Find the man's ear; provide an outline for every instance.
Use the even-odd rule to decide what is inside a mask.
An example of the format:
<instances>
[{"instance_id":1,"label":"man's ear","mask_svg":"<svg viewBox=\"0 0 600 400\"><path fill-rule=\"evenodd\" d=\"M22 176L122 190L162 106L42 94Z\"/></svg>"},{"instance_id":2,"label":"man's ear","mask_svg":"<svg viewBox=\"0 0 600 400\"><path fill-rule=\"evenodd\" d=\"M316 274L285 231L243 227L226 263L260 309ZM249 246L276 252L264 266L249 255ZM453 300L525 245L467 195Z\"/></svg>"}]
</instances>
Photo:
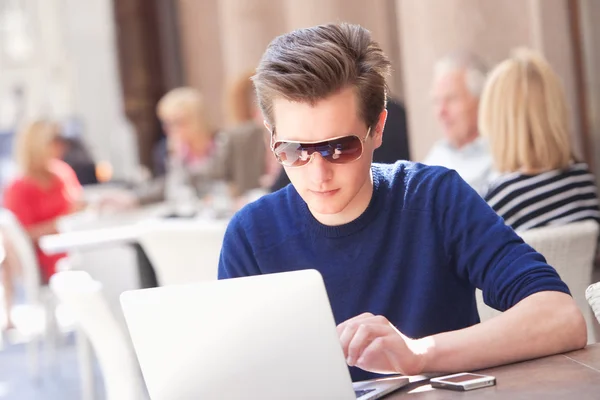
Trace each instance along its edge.
<instances>
[{"instance_id":1,"label":"man's ear","mask_svg":"<svg viewBox=\"0 0 600 400\"><path fill-rule=\"evenodd\" d=\"M272 131L272 129L270 125L267 120L263 120L263 123L267 130L271 133Z\"/></svg>"},{"instance_id":2,"label":"man's ear","mask_svg":"<svg viewBox=\"0 0 600 400\"><path fill-rule=\"evenodd\" d=\"M384 109L380 114L372 136L374 141L375 148L377 148L381 146L382 142L382 138L385 125L388 113L387 109Z\"/></svg>"}]
</instances>

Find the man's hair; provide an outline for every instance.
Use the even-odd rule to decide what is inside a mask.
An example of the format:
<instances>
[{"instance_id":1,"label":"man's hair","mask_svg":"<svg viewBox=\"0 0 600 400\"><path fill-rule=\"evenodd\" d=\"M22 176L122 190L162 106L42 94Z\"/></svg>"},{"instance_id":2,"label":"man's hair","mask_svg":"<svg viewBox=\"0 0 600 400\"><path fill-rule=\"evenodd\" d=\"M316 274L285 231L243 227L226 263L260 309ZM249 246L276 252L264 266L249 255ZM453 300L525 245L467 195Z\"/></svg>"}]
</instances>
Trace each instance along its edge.
<instances>
[{"instance_id":1,"label":"man's hair","mask_svg":"<svg viewBox=\"0 0 600 400\"><path fill-rule=\"evenodd\" d=\"M470 93L476 98L480 98L482 92L486 81L488 70L484 62L478 57L471 53L461 51L449 54L437 61L434 67L434 79L438 79L444 75L453 72L460 71L464 71L465 81L466 86Z\"/></svg>"},{"instance_id":2,"label":"man's hair","mask_svg":"<svg viewBox=\"0 0 600 400\"><path fill-rule=\"evenodd\" d=\"M275 38L268 47L261 60L253 78L260 107L267 122L274 128L273 102L275 98L283 98L292 101L313 104L348 87L354 87L357 96L359 117L371 128L375 125L381 112L385 109L387 90L386 79L390 72L391 64L379 45L372 40L370 32L361 26L344 23L315 26L297 30Z\"/></svg>"}]
</instances>

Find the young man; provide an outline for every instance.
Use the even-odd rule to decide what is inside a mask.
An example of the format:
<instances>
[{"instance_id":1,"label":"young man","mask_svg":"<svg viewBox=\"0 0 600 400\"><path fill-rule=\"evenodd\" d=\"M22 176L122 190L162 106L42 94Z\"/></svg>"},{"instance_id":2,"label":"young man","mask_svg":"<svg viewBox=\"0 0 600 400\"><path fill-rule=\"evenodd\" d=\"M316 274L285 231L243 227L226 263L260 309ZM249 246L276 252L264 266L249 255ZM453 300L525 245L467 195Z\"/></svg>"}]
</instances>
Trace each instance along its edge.
<instances>
[{"instance_id":1,"label":"young man","mask_svg":"<svg viewBox=\"0 0 600 400\"><path fill-rule=\"evenodd\" d=\"M585 322L565 284L539 254L525 244L454 171L405 162L392 165L371 164L373 152L381 143L386 116L386 78L391 64L365 28L343 24L302 29L277 38L270 44L253 79L267 127L272 133L272 151L285 168L292 184L245 207L233 217L225 236L219 268L219 279L312 268L321 271L327 288L344 353L355 381L373 377L370 373L415 373L467 371L582 348L586 342ZM506 313L479 325L474 288L482 288L486 303Z\"/></svg>"}]
</instances>

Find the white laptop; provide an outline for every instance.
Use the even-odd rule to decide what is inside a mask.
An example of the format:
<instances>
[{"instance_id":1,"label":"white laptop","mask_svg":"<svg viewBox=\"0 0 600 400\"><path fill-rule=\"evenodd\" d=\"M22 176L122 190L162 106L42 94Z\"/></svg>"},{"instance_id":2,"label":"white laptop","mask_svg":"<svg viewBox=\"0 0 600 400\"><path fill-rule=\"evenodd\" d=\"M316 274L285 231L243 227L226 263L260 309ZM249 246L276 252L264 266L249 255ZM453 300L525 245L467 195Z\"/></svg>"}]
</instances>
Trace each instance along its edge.
<instances>
[{"instance_id":1,"label":"white laptop","mask_svg":"<svg viewBox=\"0 0 600 400\"><path fill-rule=\"evenodd\" d=\"M315 270L300 271L125 292L121 296L121 304L149 393L152 400L207 399L358 399L362 400L378 398L409 383L408 376L368 381L353 384L344 358L324 284L321 275Z\"/></svg>"}]
</instances>

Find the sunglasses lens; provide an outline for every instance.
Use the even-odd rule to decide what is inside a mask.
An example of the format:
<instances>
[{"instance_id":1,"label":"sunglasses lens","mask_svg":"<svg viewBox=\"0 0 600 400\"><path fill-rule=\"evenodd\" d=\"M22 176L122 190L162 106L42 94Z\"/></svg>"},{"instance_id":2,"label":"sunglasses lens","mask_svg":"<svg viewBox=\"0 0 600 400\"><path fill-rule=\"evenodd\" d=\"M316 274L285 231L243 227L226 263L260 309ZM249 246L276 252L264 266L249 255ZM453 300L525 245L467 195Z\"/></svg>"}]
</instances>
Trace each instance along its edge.
<instances>
[{"instance_id":1,"label":"sunglasses lens","mask_svg":"<svg viewBox=\"0 0 600 400\"><path fill-rule=\"evenodd\" d=\"M280 142L276 142L273 149L275 155L277 159L282 165L287 166L302 166L308 163L311 157L306 151L303 151L303 147L301 143L286 142L282 141Z\"/></svg>"},{"instance_id":2,"label":"sunglasses lens","mask_svg":"<svg viewBox=\"0 0 600 400\"><path fill-rule=\"evenodd\" d=\"M362 142L357 136L348 136L328 142L331 149L329 154L325 157L330 163L341 164L352 162L358 159L362 153Z\"/></svg>"},{"instance_id":3,"label":"sunglasses lens","mask_svg":"<svg viewBox=\"0 0 600 400\"><path fill-rule=\"evenodd\" d=\"M275 143L273 149L275 155L280 163L285 166L294 166L294 167L306 165L310 160L313 153L317 152L330 163L341 164L352 162L358 159L362 154L362 141L356 136L347 136L342 138L316 143L304 144L300 143L280 141Z\"/></svg>"}]
</instances>

